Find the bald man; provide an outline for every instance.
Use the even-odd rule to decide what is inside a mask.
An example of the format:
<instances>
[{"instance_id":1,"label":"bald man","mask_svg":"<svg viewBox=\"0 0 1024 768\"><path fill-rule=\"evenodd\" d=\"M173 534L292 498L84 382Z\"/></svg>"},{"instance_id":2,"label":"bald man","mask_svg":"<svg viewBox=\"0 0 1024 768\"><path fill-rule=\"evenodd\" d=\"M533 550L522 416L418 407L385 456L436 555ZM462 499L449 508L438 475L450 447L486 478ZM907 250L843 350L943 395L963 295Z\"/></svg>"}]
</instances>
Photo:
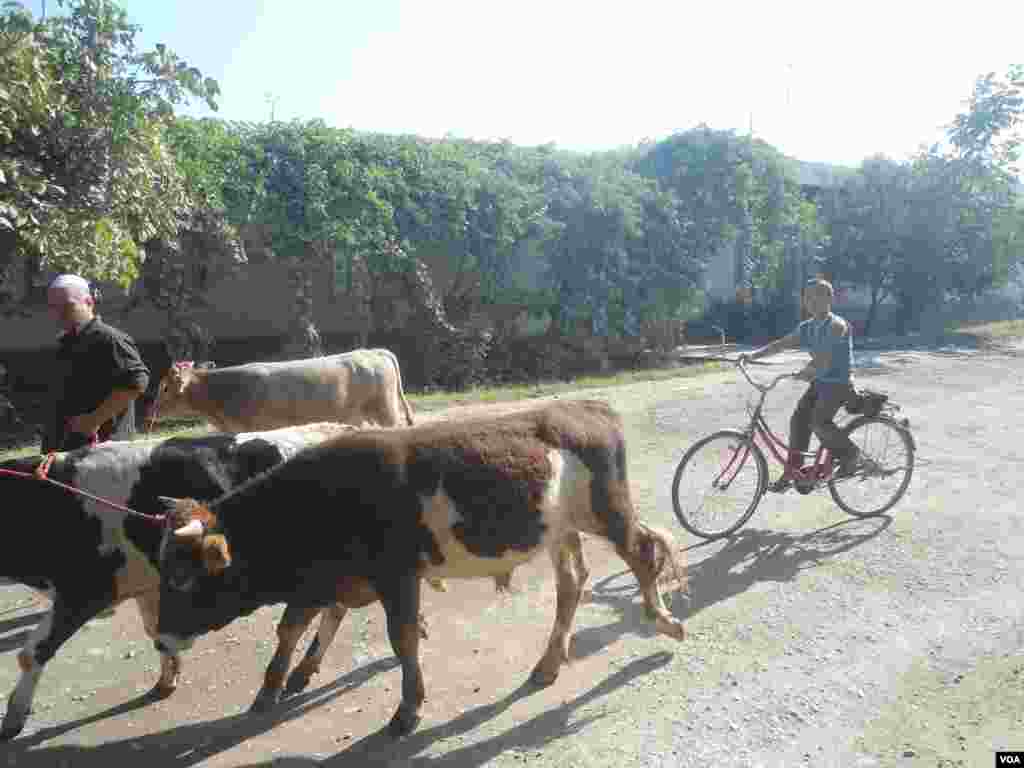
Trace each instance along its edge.
<instances>
[{"instance_id":1,"label":"bald man","mask_svg":"<svg viewBox=\"0 0 1024 768\"><path fill-rule=\"evenodd\" d=\"M94 298L88 282L78 275L61 274L48 287L48 303L50 314L63 330L58 339L58 372L53 391L52 417L43 436L41 452L73 450L95 441L129 438L135 432L134 401L145 392L149 379L149 370L143 361L133 339L125 333L102 322L95 312Z\"/></svg>"}]
</instances>

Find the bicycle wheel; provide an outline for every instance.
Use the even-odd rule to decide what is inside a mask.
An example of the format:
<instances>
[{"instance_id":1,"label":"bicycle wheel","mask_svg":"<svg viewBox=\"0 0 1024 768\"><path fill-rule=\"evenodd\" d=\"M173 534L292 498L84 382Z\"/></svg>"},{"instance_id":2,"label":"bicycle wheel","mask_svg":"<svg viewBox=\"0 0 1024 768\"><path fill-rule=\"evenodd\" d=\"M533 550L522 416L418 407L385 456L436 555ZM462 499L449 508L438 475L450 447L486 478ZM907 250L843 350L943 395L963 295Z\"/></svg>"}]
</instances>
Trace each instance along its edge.
<instances>
[{"instance_id":1,"label":"bicycle wheel","mask_svg":"<svg viewBox=\"0 0 1024 768\"><path fill-rule=\"evenodd\" d=\"M685 454L678 465L672 485L672 498L675 515L683 527L696 536L710 540L728 536L742 526L754 512L766 488L768 477L767 464L763 453L753 440L737 430L724 430L712 434L695 443Z\"/></svg>"},{"instance_id":2,"label":"bicycle wheel","mask_svg":"<svg viewBox=\"0 0 1024 768\"><path fill-rule=\"evenodd\" d=\"M868 417L858 417L845 426L844 430L860 449L865 458L872 460L879 466L838 480L830 479L828 485L830 493L838 506L849 514L860 517L868 517L883 514L898 502L906 492L913 473L915 448L913 439L907 429L888 418Z\"/></svg>"}]
</instances>

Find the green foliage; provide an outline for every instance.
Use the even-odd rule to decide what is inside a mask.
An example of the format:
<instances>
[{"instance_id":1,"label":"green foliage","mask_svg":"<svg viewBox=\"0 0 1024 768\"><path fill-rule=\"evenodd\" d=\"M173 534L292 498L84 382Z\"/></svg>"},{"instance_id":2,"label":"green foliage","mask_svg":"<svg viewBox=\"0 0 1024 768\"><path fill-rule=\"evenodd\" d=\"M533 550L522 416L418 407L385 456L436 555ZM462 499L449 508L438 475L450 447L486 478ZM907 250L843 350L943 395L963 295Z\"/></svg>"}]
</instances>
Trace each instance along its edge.
<instances>
[{"instance_id":1,"label":"green foliage","mask_svg":"<svg viewBox=\"0 0 1024 768\"><path fill-rule=\"evenodd\" d=\"M950 299L970 299L990 288L1005 285L1012 268L1021 258L1021 214L1016 198L1016 166L1020 145L1019 127L1024 117L1024 82L1020 82L1020 68L1013 68L1005 81L991 74L978 79L965 112L956 116L947 129L948 145L926 148L911 163L898 163L879 157L866 159L857 175L847 180L825 205L830 237L825 259L832 272L847 283L866 288L871 296L868 329L879 302L892 295L901 303L905 321L912 324L924 309Z\"/></svg>"},{"instance_id":2,"label":"green foliage","mask_svg":"<svg viewBox=\"0 0 1024 768\"><path fill-rule=\"evenodd\" d=\"M5 148L0 156L0 227L16 233L14 260L30 260L38 267L74 270L92 278L130 283L139 273L142 243L157 238L174 239L193 207L174 158L163 143L163 124L174 107L189 97L201 97L215 109L218 86L161 45L151 53L137 53L133 44L138 27L129 23L124 9L109 0L61 0L67 12L37 24L25 12L8 2L0 16L0 137Z\"/></svg>"}]
</instances>

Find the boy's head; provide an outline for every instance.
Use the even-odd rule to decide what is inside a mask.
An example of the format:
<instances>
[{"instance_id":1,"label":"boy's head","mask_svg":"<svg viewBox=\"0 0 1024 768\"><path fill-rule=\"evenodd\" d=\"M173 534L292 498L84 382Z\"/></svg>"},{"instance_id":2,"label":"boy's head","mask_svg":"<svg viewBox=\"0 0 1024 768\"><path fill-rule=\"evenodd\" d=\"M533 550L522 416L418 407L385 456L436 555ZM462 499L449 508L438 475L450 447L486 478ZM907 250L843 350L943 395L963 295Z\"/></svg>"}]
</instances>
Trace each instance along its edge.
<instances>
[{"instance_id":1,"label":"boy's head","mask_svg":"<svg viewBox=\"0 0 1024 768\"><path fill-rule=\"evenodd\" d=\"M812 316L820 316L826 314L830 311L834 295L833 285L829 281L819 278L815 278L807 281L804 292L804 303L807 310Z\"/></svg>"}]
</instances>

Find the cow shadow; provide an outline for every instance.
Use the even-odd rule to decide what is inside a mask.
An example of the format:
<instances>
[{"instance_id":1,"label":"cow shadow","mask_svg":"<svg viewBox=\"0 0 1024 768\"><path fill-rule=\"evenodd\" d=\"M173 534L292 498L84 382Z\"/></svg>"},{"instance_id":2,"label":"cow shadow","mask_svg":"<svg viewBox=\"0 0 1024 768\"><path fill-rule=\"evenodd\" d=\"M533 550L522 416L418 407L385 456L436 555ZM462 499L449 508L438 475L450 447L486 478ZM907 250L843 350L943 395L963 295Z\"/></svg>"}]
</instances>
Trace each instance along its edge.
<instances>
[{"instance_id":1,"label":"cow shadow","mask_svg":"<svg viewBox=\"0 0 1024 768\"><path fill-rule=\"evenodd\" d=\"M519 752L538 751L557 741L576 736L605 715L589 713L580 717L572 717L576 711L626 685L634 679L654 672L670 662L674 654L662 651L626 663L593 687L561 705L550 709L490 738L437 755L415 756L437 742L469 733L506 710L513 704L539 689L527 681L498 701L476 707L446 723L419 731L396 743L384 728L352 745L343 752L319 763L326 768L353 768L370 765L447 766L454 768L487 764L505 752L512 750Z\"/></svg>"},{"instance_id":2,"label":"cow shadow","mask_svg":"<svg viewBox=\"0 0 1024 768\"><path fill-rule=\"evenodd\" d=\"M670 609L677 618L684 620L717 603L731 599L758 583L793 581L801 571L820 566L826 559L859 546L883 532L893 522L891 517L885 515L871 518L844 520L807 533L795 534L788 532L747 528L727 539L715 542L703 542L688 548L688 553L707 547L712 553L687 567L687 592L673 594ZM582 658L598 652L625 634L653 637L657 634L653 622L648 619L632 571L624 570L597 581L591 589L589 602L614 608L619 617L615 623L577 629L573 639L573 657Z\"/></svg>"},{"instance_id":3,"label":"cow shadow","mask_svg":"<svg viewBox=\"0 0 1024 768\"><path fill-rule=\"evenodd\" d=\"M575 735L603 716L590 714L573 719L573 712L629 683L633 679L663 667L673 658L671 653L661 652L625 664L591 689L556 708L548 710L493 737L440 755L414 757L440 740L470 733L539 688L527 681L497 701L476 707L445 723L421 730L401 740L392 739L385 725L334 756L323 761L301 756L287 756L246 764L245 768L299 768L305 766L328 766L335 768L372 765L479 766L509 750L540 750L550 743ZM329 702L380 673L398 665L394 658L377 660L319 688L287 699L272 715L239 714L95 746L66 745L36 748L40 743L81 726L128 710L131 701L93 716L25 736L0 747L0 756L7 756L9 764L30 768L52 768L56 765L72 765L76 768L108 768L122 760L132 765L144 764L149 768L183 768L196 765Z\"/></svg>"},{"instance_id":4,"label":"cow shadow","mask_svg":"<svg viewBox=\"0 0 1024 768\"><path fill-rule=\"evenodd\" d=\"M30 633L30 629L14 632L24 627L34 627L47 615L48 611L41 611L35 613L0 621L0 653L5 653L13 650L22 648ZM7 635L10 631L15 633Z\"/></svg>"},{"instance_id":5,"label":"cow shadow","mask_svg":"<svg viewBox=\"0 0 1024 768\"><path fill-rule=\"evenodd\" d=\"M211 757L328 703L360 686L377 675L398 666L397 658L390 657L376 660L345 674L325 685L287 698L271 713L255 714L244 712L218 719L185 725L159 732L90 747L74 745L42 746L46 742L86 725L122 715L151 703L154 695L147 693L98 713L27 733L8 743L0 743L0 758L8 756L9 764L31 768L51 768L57 765L70 765L76 768L107 768L125 759L132 765L143 763L149 768L184 767L200 764Z\"/></svg>"}]
</instances>

